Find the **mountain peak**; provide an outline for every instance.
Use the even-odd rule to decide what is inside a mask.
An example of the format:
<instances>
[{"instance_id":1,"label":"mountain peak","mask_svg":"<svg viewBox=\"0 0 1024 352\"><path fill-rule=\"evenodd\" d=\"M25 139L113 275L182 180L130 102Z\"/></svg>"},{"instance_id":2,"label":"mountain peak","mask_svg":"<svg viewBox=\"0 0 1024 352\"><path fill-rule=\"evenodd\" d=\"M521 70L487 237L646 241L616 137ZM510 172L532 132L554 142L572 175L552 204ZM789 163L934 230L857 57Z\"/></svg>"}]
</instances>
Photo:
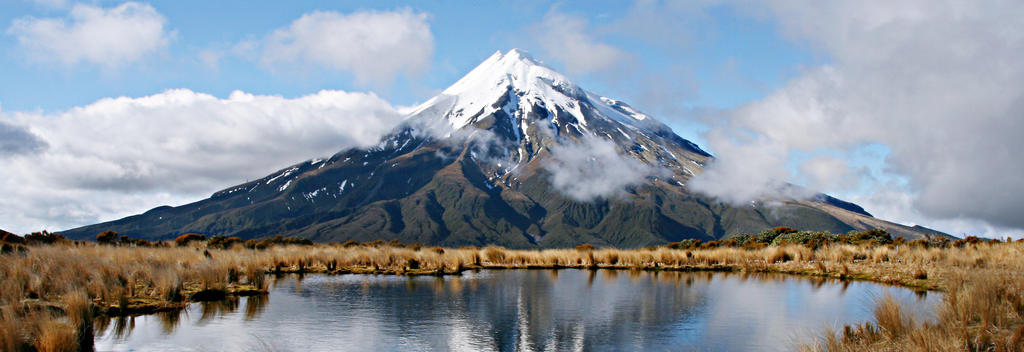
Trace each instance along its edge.
<instances>
[{"instance_id":1,"label":"mountain peak","mask_svg":"<svg viewBox=\"0 0 1024 352\"><path fill-rule=\"evenodd\" d=\"M510 61L518 61L529 64L543 66L543 64L533 58L531 54L524 50L516 48L514 48L503 54L500 50L492 54L491 58L496 58L497 60Z\"/></svg>"},{"instance_id":2,"label":"mountain peak","mask_svg":"<svg viewBox=\"0 0 1024 352\"><path fill-rule=\"evenodd\" d=\"M446 95L458 96L470 93L483 92L488 94L503 93L509 88L519 91L528 91L542 89L546 86L555 85L573 88L573 90L580 90L568 78L539 62L528 53L519 49L513 49L505 53L497 51L450 87L442 92Z\"/></svg>"},{"instance_id":3,"label":"mountain peak","mask_svg":"<svg viewBox=\"0 0 1024 352\"><path fill-rule=\"evenodd\" d=\"M445 118L455 130L477 122L501 110L506 111L503 115L518 120L511 124L525 129L523 122L530 125L534 119L519 120L516 111L526 112L538 109L548 111L542 116L551 116L549 121L557 125L564 123L578 125L576 129L585 131L589 118L612 119L630 126L657 131L665 129L664 125L618 101L596 95L581 88L564 75L545 65L523 50L513 49L507 52L497 51L440 94L410 111L410 118L424 119L431 122L439 116Z\"/></svg>"}]
</instances>

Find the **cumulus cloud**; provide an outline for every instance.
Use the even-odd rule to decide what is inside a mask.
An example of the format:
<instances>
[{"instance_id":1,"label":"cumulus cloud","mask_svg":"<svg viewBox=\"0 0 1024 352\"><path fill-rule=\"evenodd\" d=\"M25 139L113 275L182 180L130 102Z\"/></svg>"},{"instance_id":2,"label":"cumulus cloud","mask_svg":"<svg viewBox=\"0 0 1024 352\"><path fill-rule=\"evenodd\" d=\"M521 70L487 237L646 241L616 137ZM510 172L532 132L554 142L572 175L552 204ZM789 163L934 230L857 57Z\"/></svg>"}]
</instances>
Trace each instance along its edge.
<instances>
[{"instance_id":1,"label":"cumulus cloud","mask_svg":"<svg viewBox=\"0 0 1024 352\"><path fill-rule=\"evenodd\" d=\"M26 129L20 126L10 124L0 120L0 157L36 153L46 148L47 144Z\"/></svg>"},{"instance_id":2,"label":"cumulus cloud","mask_svg":"<svg viewBox=\"0 0 1024 352\"><path fill-rule=\"evenodd\" d=\"M644 182L647 177L662 175L665 171L646 164L636 159L619 154L613 142L598 137L586 136L578 142L566 141L550 149L552 158L544 167L550 174L550 179L553 187L571 198L581 201L590 201L601 198L608 198L620 195L626 187L638 185Z\"/></svg>"},{"instance_id":3,"label":"cumulus cloud","mask_svg":"<svg viewBox=\"0 0 1024 352\"><path fill-rule=\"evenodd\" d=\"M381 81L389 82L400 74L415 75L421 73L428 68L434 47L434 40L428 22L428 15L407 9L393 11L363 11L346 14L330 11L315 11L302 16L287 27L278 29L265 38L262 49L262 62L271 67L282 64L299 63L311 63L333 70L351 73L360 84L367 84Z\"/></svg>"},{"instance_id":4,"label":"cumulus cloud","mask_svg":"<svg viewBox=\"0 0 1024 352\"><path fill-rule=\"evenodd\" d=\"M372 145L403 118L388 103L373 94L326 91L292 99L235 92L225 99L184 89L179 89L139 98L110 98L55 114L11 113L3 117L19 125L28 126L49 148L5 161L5 175L0 182L0 210L0 224L11 230L28 231L43 228L58 230L140 212L159 204L178 204L204 197L221 188L264 176L275 170L310 157L331 155L345 147Z\"/></svg>"},{"instance_id":5,"label":"cumulus cloud","mask_svg":"<svg viewBox=\"0 0 1024 352\"><path fill-rule=\"evenodd\" d=\"M112 8L104 8L81 4L74 5L67 18L43 18L25 17L14 20L6 32L16 37L19 45L30 60L47 63L54 62L66 65L74 65L80 63L94 64L110 68L137 61L167 46L174 34L165 28L166 19L150 5L131 2L127 2Z\"/></svg>"},{"instance_id":6,"label":"cumulus cloud","mask_svg":"<svg viewBox=\"0 0 1024 352\"><path fill-rule=\"evenodd\" d=\"M534 27L531 31L543 49L546 56L563 63L569 73L579 73L583 74L607 70L627 60L628 56L625 52L613 46L600 42L588 32L588 22L583 18L562 13L554 9L547 13L542 21Z\"/></svg>"},{"instance_id":7,"label":"cumulus cloud","mask_svg":"<svg viewBox=\"0 0 1024 352\"><path fill-rule=\"evenodd\" d=\"M1024 119L1019 118L1024 105L1024 67L1018 57L1024 50L1024 32L1020 31L1017 14L1024 10L1024 4L1011 2L929 1L891 2L835 1L819 6L806 6L784 1L768 2L758 13L776 20L785 34L832 58L831 64L805 70L801 75L765 98L722 115L710 135L754 135L772 148L741 148L732 139L708 138L718 158L705 174L698 177L696 184L723 186L718 188L704 187L702 191L727 197L749 196L749 184L769 185L786 177L777 169L764 173L746 173L747 180L714 180L714 176L744 170L743 163L777 159L794 151L811 151L823 148L852 148L877 141L892 149L886 160L887 171L908 177L907 194L913 195L913 208L932 218L981 219L995 226L1023 228L1024 188L1024 166L1015 152L1024 148Z\"/></svg>"}]
</instances>

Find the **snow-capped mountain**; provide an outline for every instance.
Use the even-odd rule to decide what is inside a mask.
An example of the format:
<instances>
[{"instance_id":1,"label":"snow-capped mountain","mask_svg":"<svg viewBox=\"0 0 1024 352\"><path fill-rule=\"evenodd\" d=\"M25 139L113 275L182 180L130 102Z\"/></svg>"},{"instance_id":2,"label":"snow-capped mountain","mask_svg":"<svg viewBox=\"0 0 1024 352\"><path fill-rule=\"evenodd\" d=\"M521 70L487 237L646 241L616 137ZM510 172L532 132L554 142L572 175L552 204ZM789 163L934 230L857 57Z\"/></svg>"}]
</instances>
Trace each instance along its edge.
<instances>
[{"instance_id":1,"label":"snow-capped mountain","mask_svg":"<svg viewBox=\"0 0 1024 352\"><path fill-rule=\"evenodd\" d=\"M506 53L497 52L439 95L418 106L410 114L409 121L415 125L427 126L436 134L446 136L468 128L487 130L502 138L505 146L510 146L507 157L518 166L535 159L541 151L567 139L574 141L587 137L597 137L612 141L646 163L657 164L692 175L694 167L699 167L710 156L694 144L679 137L669 127L622 102L585 91L563 75L543 65L524 52L514 49Z\"/></svg>"},{"instance_id":2,"label":"snow-capped mountain","mask_svg":"<svg viewBox=\"0 0 1024 352\"><path fill-rule=\"evenodd\" d=\"M161 207L120 220L64 231L71 238L90 238L107 229L138 238L169 238L188 232L249 238L283 234L325 241L396 239L404 242L454 246L495 244L519 248L572 246L583 243L627 247L646 246L689 238L708 240L778 226L845 232L849 230L882 227L897 235L916 237L921 231L875 219L858 206L822 195L808 200L791 199L773 200L771 207L758 204L734 206L689 191L686 184L712 157L694 144L676 135L669 127L625 103L590 92L520 50L497 52L440 94L411 110L403 123L373 147L346 149L327 159L312 159L283 169L264 178L222 190L207 199L178 207Z\"/></svg>"}]
</instances>

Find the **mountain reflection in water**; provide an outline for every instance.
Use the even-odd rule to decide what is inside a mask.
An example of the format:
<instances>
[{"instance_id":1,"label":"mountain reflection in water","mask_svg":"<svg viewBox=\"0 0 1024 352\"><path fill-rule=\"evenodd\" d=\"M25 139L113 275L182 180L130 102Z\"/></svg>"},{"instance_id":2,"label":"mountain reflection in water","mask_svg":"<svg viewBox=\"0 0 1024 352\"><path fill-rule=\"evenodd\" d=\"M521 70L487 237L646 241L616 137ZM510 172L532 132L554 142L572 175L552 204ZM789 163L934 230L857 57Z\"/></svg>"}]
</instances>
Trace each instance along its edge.
<instances>
[{"instance_id":1,"label":"mountain reflection in water","mask_svg":"<svg viewBox=\"0 0 1024 352\"><path fill-rule=\"evenodd\" d=\"M929 320L940 295L916 295L913 291L869 283L814 279L781 275L593 270L494 270L465 273L462 277L330 276L285 276L274 281L269 296L237 297L218 302L195 303L181 312L98 321L96 346L99 351L228 350L353 350L459 350L476 351L595 350L790 350L798 339L816 335L825 327L869 321L874 300L887 292Z\"/></svg>"}]
</instances>

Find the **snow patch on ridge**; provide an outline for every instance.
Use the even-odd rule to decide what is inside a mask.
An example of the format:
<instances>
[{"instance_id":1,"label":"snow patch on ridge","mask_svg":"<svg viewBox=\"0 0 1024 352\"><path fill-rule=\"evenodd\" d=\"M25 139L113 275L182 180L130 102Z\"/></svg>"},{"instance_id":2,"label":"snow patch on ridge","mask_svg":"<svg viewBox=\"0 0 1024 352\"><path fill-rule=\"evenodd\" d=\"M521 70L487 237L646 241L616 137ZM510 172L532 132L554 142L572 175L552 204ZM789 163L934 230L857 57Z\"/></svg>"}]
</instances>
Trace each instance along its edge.
<instances>
[{"instance_id":1,"label":"snow patch on ridge","mask_svg":"<svg viewBox=\"0 0 1024 352\"><path fill-rule=\"evenodd\" d=\"M299 169L298 167L293 167L288 169L284 172L274 177L273 177L266 181L267 186L268 185L274 181L280 178L287 177Z\"/></svg>"}]
</instances>

